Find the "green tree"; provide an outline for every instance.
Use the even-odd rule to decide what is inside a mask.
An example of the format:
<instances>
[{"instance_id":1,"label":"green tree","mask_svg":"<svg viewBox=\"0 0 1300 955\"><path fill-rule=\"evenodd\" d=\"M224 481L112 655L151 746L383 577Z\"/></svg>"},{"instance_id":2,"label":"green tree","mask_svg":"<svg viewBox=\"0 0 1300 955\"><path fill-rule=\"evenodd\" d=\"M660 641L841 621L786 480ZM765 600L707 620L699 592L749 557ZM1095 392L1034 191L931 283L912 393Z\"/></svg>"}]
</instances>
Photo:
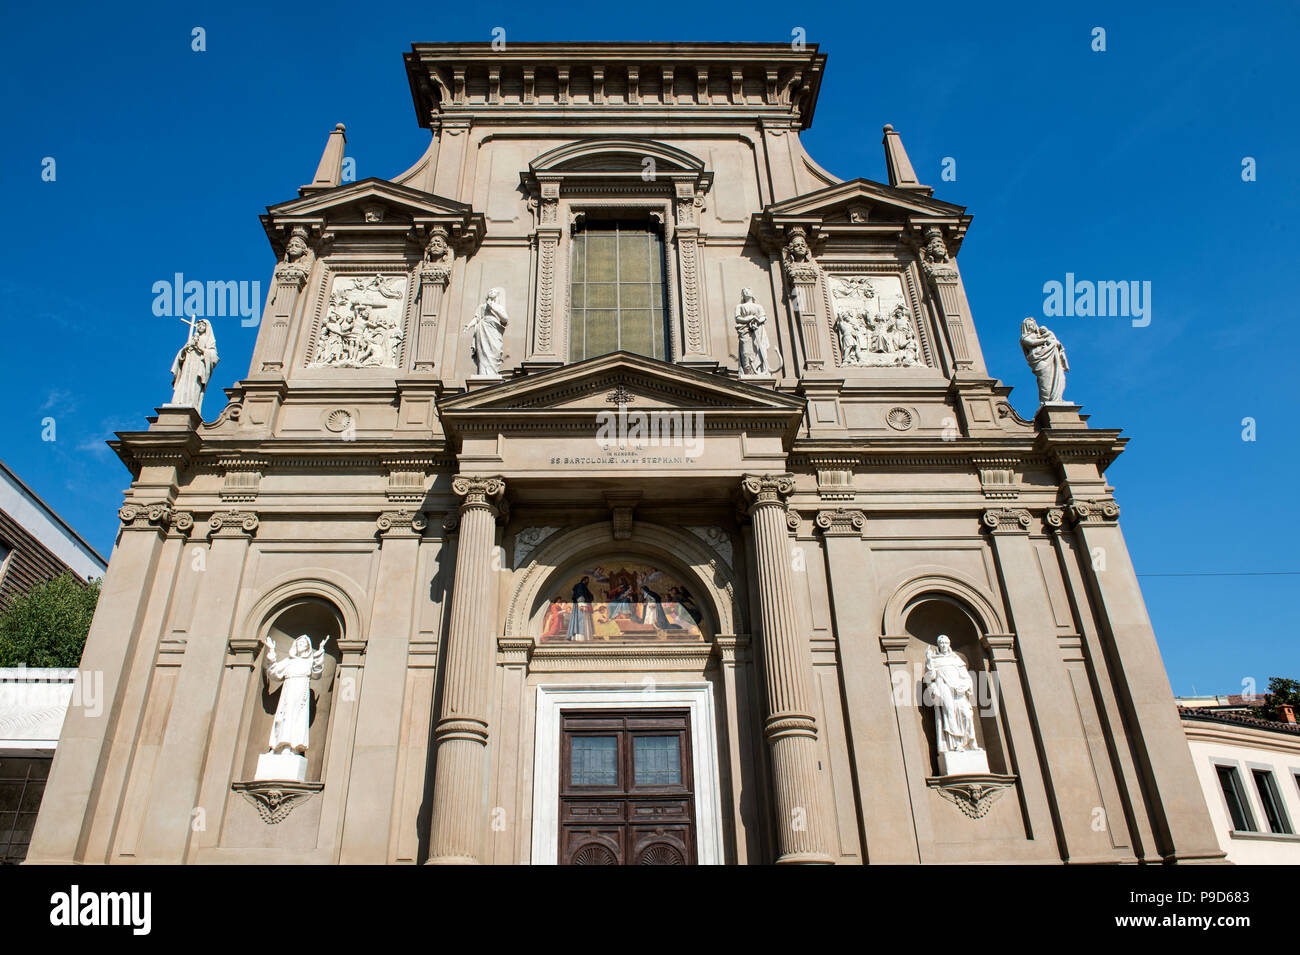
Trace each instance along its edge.
<instances>
[{"instance_id":1,"label":"green tree","mask_svg":"<svg viewBox=\"0 0 1300 955\"><path fill-rule=\"evenodd\" d=\"M1292 679L1278 677L1274 677L1269 679L1269 691L1265 697L1264 715L1267 719L1281 721L1281 716L1277 709L1279 705L1288 704L1293 707L1295 713L1300 717L1300 681Z\"/></svg>"},{"instance_id":2,"label":"green tree","mask_svg":"<svg viewBox=\"0 0 1300 955\"><path fill-rule=\"evenodd\" d=\"M57 578L38 585L25 595L15 597L0 615L0 666L57 667L76 668L79 664L101 587L101 580L95 579L83 585L66 572Z\"/></svg>"}]
</instances>

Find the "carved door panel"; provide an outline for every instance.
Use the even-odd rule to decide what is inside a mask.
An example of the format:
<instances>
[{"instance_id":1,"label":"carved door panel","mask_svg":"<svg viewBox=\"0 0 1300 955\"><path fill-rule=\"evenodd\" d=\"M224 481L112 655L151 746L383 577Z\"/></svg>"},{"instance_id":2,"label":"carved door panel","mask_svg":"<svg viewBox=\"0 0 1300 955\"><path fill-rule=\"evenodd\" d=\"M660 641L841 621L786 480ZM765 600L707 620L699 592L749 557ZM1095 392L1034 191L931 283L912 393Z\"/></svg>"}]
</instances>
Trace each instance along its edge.
<instances>
[{"instance_id":1,"label":"carved door panel","mask_svg":"<svg viewBox=\"0 0 1300 955\"><path fill-rule=\"evenodd\" d=\"M687 865L696 863L694 799L688 711L634 711L574 710L561 713L560 846L560 864L603 865Z\"/></svg>"}]
</instances>

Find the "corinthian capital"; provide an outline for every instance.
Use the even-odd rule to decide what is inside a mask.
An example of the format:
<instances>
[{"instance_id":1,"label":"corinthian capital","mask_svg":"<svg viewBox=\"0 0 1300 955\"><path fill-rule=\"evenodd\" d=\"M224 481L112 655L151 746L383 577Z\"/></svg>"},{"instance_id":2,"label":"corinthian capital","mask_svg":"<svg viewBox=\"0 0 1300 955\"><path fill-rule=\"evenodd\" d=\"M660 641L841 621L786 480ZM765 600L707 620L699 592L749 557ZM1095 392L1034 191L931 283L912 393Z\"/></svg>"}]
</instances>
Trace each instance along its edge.
<instances>
[{"instance_id":1,"label":"corinthian capital","mask_svg":"<svg viewBox=\"0 0 1300 955\"><path fill-rule=\"evenodd\" d=\"M755 508L766 505L785 506L785 500L795 489L793 474L784 474L746 475L741 481L740 490L747 512L752 512Z\"/></svg>"}]
</instances>

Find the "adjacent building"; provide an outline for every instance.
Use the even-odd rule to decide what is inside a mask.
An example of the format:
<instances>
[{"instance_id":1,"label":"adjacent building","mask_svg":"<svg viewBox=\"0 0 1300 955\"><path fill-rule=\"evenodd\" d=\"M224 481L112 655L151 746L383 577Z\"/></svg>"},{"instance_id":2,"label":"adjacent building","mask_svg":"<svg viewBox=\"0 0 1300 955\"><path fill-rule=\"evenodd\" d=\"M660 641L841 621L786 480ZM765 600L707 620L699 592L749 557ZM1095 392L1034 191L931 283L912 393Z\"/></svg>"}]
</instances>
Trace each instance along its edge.
<instances>
[{"instance_id":1,"label":"adjacent building","mask_svg":"<svg viewBox=\"0 0 1300 955\"><path fill-rule=\"evenodd\" d=\"M1179 862L1222 859L1105 476L1126 440L1060 401L1022 418L985 362L958 261L972 217L919 180L896 129L883 127L885 180L836 178L805 152L827 58L786 44L416 44L404 58L417 120L431 140L405 173L344 183L345 127L337 127L300 195L270 206L261 221L278 262L250 369L205 422L182 393L112 444L131 473L118 540L82 667L104 674L104 713L69 712L32 846L32 862L660 864ZM852 138L871 134L857 114L831 118ZM1017 335L1019 317L997 316L997 334Z\"/></svg>"}]
</instances>

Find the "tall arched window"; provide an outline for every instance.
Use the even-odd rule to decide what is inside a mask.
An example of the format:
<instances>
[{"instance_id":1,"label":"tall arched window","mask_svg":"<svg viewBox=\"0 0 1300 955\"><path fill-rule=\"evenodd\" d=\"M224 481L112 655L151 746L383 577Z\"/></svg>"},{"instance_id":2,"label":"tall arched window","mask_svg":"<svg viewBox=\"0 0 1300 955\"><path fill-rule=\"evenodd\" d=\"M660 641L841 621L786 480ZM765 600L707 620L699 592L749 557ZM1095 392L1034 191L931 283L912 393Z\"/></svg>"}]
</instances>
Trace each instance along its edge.
<instances>
[{"instance_id":1,"label":"tall arched window","mask_svg":"<svg viewBox=\"0 0 1300 955\"><path fill-rule=\"evenodd\" d=\"M667 354L667 314L664 291L664 248L659 228L652 219L593 219L589 216L576 229L571 243L570 280L570 361L578 361L620 349L664 360Z\"/></svg>"}]
</instances>

